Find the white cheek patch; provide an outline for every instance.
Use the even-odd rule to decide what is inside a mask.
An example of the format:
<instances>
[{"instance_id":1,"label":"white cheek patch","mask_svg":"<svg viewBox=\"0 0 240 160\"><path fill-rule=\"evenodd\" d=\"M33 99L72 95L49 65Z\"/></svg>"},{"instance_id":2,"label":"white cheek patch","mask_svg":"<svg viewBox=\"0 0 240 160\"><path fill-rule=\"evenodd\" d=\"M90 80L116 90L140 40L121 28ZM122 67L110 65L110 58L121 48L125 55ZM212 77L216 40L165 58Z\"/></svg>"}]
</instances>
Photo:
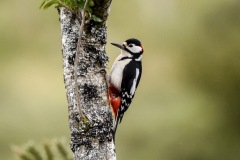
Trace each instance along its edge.
<instances>
[{"instance_id":1,"label":"white cheek patch","mask_svg":"<svg viewBox=\"0 0 240 160\"><path fill-rule=\"evenodd\" d=\"M133 53L138 53L142 51L142 47L138 46L134 46L132 47L126 47Z\"/></svg>"}]
</instances>

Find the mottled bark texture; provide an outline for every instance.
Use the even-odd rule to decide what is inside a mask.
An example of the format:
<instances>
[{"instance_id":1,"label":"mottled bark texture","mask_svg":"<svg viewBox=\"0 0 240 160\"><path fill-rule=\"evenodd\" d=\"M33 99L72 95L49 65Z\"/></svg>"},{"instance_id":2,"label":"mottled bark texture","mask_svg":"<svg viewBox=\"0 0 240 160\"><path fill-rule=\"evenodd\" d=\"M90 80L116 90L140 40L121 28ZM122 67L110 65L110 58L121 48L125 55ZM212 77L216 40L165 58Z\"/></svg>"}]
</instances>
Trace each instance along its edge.
<instances>
[{"instance_id":1,"label":"mottled bark texture","mask_svg":"<svg viewBox=\"0 0 240 160\"><path fill-rule=\"evenodd\" d=\"M108 15L109 7L111 3L111 0L96 1L93 10L93 14L104 20L100 22L89 21L84 27L82 36L78 62L78 66L77 85L79 88L80 105L81 105L83 114L87 117L88 120L84 120L80 117L77 106L77 102L75 93L74 68L74 64L79 34L79 22L75 15L66 9L64 8L60 8L60 17L62 37L63 62L64 76L64 81L67 94L69 116L71 139L70 145L73 152L75 160L112 160L116 159L115 146L111 130L113 123L112 115L108 100L107 89L107 85L105 77L106 72L102 72L105 68L108 58L105 51L105 47L107 40L106 22Z\"/></svg>"}]
</instances>

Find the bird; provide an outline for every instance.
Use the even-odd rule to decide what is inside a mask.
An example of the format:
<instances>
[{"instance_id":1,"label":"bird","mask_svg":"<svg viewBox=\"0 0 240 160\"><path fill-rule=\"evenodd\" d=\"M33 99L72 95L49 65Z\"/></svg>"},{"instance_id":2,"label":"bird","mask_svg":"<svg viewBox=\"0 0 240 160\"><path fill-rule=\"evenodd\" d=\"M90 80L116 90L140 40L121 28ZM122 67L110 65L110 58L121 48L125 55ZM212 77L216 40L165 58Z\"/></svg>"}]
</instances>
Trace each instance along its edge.
<instances>
[{"instance_id":1,"label":"bird","mask_svg":"<svg viewBox=\"0 0 240 160\"><path fill-rule=\"evenodd\" d=\"M115 60L111 68L108 80L108 91L110 104L112 108L113 115L115 119L113 126L113 138L115 142L115 136L118 125L121 122L125 112L126 112L130 105L134 97L137 88L141 78L142 72L142 56L144 51L144 47L143 46L139 40L135 38L130 38L121 44L115 43L110 43L113 45L119 48L120 48L121 51L119 55Z\"/></svg>"}]
</instances>

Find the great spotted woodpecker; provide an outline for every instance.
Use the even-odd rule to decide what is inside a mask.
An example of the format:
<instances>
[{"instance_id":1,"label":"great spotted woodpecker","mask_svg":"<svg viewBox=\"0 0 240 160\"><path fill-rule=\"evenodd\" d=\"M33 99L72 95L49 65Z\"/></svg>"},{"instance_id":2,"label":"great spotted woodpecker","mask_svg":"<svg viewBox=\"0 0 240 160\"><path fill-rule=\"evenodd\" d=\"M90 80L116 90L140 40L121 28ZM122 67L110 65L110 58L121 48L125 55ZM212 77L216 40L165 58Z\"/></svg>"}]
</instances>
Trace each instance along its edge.
<instances>
[{"instance_id":1,"label":"great spotted woodpecker","mask_svg":"<svg viewBox=\"0 0 240 160\"><path fill-rule=\"evenodd\" d=\"M111 44L121 49L121 53L116 59L111 69L109 77L109 97L110 103L112 107L113 113L115 118L115 122L113 128L114 140L116 131L118 125L121 121L125 112L128 108L131 103L140 80L142 72L142 55L144 51L144 48L140 41L136 39L132 38L127 40L122 44L112 43Z\"/></svg>"}]
</instances>

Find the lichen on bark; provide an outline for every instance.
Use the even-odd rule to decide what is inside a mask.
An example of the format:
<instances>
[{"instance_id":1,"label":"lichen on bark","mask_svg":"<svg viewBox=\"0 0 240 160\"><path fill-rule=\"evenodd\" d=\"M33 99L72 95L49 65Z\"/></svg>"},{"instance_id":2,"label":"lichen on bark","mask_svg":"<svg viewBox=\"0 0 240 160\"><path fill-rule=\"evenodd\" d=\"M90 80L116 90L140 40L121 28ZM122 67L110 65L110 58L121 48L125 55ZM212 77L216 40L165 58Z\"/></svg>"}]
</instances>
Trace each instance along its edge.
<instances>
[{"instance_id":1,"label":"lichen on bark","mask_svg":"<svg viewBox=\"0 0 240 160\"><path fill-rule=\"evenodd\" d=\"M97 6L101 4L96 3L96 6L102 9L103 13L104 21L100 23L91 20L85 25L81 39L81 45L79 55L77 73L77 85L79 88L80 102L82 107L82 111L88 120L84 120L80 118L77 106L77 102L75 94L74 67L74 60L76 55L77 45L79 34L79 22L75 15L64 8L60 8L60 16L62 39L63 67L64 71L64 79L68 103L69 120L70 126L71 140L70 145L74 155L74 160L87 160L116 159L115 147L111 130L113 123L112 115L108 100L107 89L107 85L105 77L106 71L104 72L108 58L105 51L105 46L107 42L107 34L106 21L108 13L108 8L112 0L104 1L106 5ZM100 11L95 9L96 13Z\"/></svg>"}]
</instances>

